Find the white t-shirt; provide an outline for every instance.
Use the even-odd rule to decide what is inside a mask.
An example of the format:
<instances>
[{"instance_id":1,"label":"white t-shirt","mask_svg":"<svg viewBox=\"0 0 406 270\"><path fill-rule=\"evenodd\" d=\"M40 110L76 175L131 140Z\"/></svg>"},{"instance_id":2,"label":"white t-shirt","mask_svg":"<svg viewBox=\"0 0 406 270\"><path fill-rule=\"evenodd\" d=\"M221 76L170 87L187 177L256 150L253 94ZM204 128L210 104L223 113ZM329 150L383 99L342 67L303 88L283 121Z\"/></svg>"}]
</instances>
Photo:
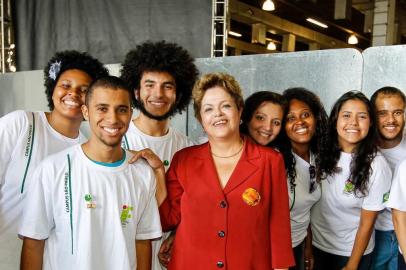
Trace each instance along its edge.
<instances>
[{"instance_id":1,"label":"white t-shirt","mask_svg":"<svg viewBox=\"0 0 406 270\"><path fill-rule=\"evenodd\" d=\"M173 156L176 152L186 147L194 145L194 143L186 136L177 131L170 127L169 126L168 132L166 135L158 137L151 136L144 133L136 127L134 123L131 121L128 130L122 141L122 148L130 150L141 150L146 148L150 148L164 163L166 171L168 169Z\"/></svg>"},{"instance_id":2,"label":"white t-shirt","mask_svg":"<svg viewBox=\"0 0 406 270\"><path fill-rule=\"evenodd\" d=\"M184 135L170 127L166 135L158 137L151 136L144 133L136 127L136 125L131 121L127 133L123 138L122 145L123 149L136 150L141 150L146 148L150 148L163 162L165 166L165 171L169 168L173 155L178 151L186 147L193 145L193 142ZM152 270L158 270L165 269L159 262L157 255L163 240L167 238L169 234L166 232L162 238L152 241Z\"/></svg>"},{"instance_id":3,"label":"white t-shirt","mask_svg":"<svg viewBox=\"0 0 406 270\"><path fill-rule=\"evenodd\" d=\"M311 193L309 192L310 188L310 175L309 170L310 164L299 156L293 153L296 161L295 168L296 172L295 185L296 183L295 189L291 188L290 181L288 180L289 201L290 209L290 218L292 242L292 246L293 248L297 246L305 239L310 221L310 211L312 207L321 197L321 190L319 185L315 182L315 190Z\"/></svg>"},{"instance_id":4,"label":"white t-shirt","mask_svg":"<svg viewBox=\"0 0 406 270\"><path fill-rule=\"evenodd\" d=\"M406 212L406 159L404 159L399 165L397 168L395 175L393 179L391 191L388 202L387 203L387 207L393 208L402 211Z\"/></svg>"},{"instance_id":5,"label":"white t-shirt","mask_svg":"<svg viewBox=\"0 0 406 270\"><path fill-rule=\"evenodd\" d=\"M0 153L0 269L19 269L19 258L21 251L21 240L19 240L17 235L23 208L24 199L30 186L30 181L28 180L39 163L47 156L84 141L85 139L81 134L75 139L68 138L59 133L50 126L47 120L44 112L31 112L18 110L10 113L0 118L0 140L1 144Z\"/></svg>"},{"instance_id":6,"label":"white t-shirt","mask_svg":"<svg viewBox=\"0 0 406 270\"><path fill-rule=\"evenodd\" d=\"M328 177L326 180L322 181L322 195L320 200L315 205L312 210L311 217L311 221L313 240L313 245L322 250L329 253L342 256L350 256L360 222L360 218L361 210L378 211L384 209L384 196L390 189L391 170L384 157L379 152L371 164L372 169L372 173L369 180L366 196L359 195L355 196L352 188L353 186L347 182L350 174L350 165L352 158L351 154L342 152L339 160L337 166L341 168L341 172ZM374 234L373 234L363 255L371 253L374 247Z\"/></svg>"},{"instance_id":7,"label":"white t-shirt","mask_svg":"<svg viewBox=\"0 0 406 270\"><path fill-rule=\"evenodd\" d=\"M126 158L119 166L111 167L97 164L86 157L80 144L72 147L47 158L37 168L33 176L34 181L32 191L28 196L20 231L20 235L35 239L46 239L44 255L43 269L69 270L73 269L124 270L136 269L135 239L151 239L161 236L161 226L155 196L156 183L152 169L145 161L140 160L133 164L128 164L128 159L133 155L126 151Z\"/></svg>"},{"instance_id":8,"label":"white t-shirt","mask_svg":"<svg viewBox=\"0 0 406 270\"><path fill-rule=\"evenodd\" d=\"M406 134L404 134L400 143L396 146L392 148L386 149L380 148L381 153L383 154L392 170L392 175L395 175L395 170L401 161L406 158ZM389 207L387 207L378 215L375 226L377 230L385 231L389 231L394 230L392 219L392 215L391 211Z\"/></svg>"}]
</instances>

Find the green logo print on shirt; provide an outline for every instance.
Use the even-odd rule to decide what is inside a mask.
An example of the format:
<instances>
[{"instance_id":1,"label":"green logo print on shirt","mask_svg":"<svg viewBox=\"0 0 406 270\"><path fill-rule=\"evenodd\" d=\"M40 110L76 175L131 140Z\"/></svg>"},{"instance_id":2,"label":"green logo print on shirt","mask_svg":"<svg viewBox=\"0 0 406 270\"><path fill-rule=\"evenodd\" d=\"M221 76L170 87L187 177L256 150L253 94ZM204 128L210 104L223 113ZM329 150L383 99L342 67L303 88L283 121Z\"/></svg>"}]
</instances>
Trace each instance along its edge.
<instances>
[{"instance_id":1,"label":"green logo print on shirt","mask_svg":"<svg viewBox=\"0 0 406 270\"><path fill-rule=\"evenodd\" d=\"M129 223L128 219L130 219L132 217L131 212L133 209L133 207L131 206L123 205L122 208L120 218L122 226L124 227Z\"/></svg>"},{"instance_id":2,"label":"green logo print on shirt","mask_svg":"<svg viewBox=\"0 0 406 270\"><path fill-rule=\"evenodd\" d=\"M390 192L386 192L383 196L383 201L381 202L386 203L388 201Z\"/></svg>"}]
</instances>

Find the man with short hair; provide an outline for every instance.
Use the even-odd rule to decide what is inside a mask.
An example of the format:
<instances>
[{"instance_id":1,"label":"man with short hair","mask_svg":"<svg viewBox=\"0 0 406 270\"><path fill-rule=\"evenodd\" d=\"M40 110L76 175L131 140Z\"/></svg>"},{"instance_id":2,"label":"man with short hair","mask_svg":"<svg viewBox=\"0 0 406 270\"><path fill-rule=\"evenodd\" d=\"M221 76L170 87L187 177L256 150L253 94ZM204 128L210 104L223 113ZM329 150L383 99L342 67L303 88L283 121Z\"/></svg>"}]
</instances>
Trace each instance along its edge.
<instances>
[{"instance_id":1,"label":"man with short hair","mask_svg":"<svg viewBox=\"0 0 406 270\"><path fill-rule=\"evenodd\" d=\"M190 102L192 89L197 78L198 72L193 59L186 50L176 44L161 41L159 42L146 42L138 46L127 54L121 70L121 76L130 86L134 93L134 106L141 111L138 116L134 118L123 140L123 147L132 150L140 150L148 147L159 156L164 163L165 169L169 168L171 159L176 152L193 144L186 136L170 127L170 117L185 110ZM153 251L153 270L163 269L156 257L161 245L161 240L152 241ZM169 251L169 246L163 250Z\"/></svg>"},{"instance_id":2,"label":"man with short hair","mask_svg":"<svg viewBox=\"0 0 406 270\"><path fill-rule=\"evenodd\" d=\"M60 270L83 269L115 269L120 270L141 269L146 270L151 268L151 240L162 235L155 193L156 184L154 174L157 170L164 171L162 163L158 162L153 171L145 161L140 160L132 164L128 163L133 154L121 148L122 137L126 132L132 116L131 101L131 92L124 82L117 77L109 76L97 80L90 86L86 96L86 103L82 107L83 116L89 123L91 133L88 141L81 145L74 146L47 158L39 165L31 179L33 188L27 199L20 235L24 237L23 249L21 257L21 269L56 269Z\"/></svg>"},{"instance_id":3,"label":"man with short hair","mask_svg":"<svg viewBox=\"0 0 406 270\"><path fill-rule=\"evenodd\" d=\"M377 119L378 133L378 145L381 152L387 160L392 170L392 175L395 175L395 170L401 161L406 158L406 141L404 132L405 120L405 113L406 99L404 93L400 90L394 87L384 87L377 90L370 99L373 105ZM388 207L378 215L375 227L375 237L376 241L373 256L371 269L380 269L397 270L398 244L392 221L392 214ZM383 200L387 201L387 195Z\"/></svg>"}]
</instances>

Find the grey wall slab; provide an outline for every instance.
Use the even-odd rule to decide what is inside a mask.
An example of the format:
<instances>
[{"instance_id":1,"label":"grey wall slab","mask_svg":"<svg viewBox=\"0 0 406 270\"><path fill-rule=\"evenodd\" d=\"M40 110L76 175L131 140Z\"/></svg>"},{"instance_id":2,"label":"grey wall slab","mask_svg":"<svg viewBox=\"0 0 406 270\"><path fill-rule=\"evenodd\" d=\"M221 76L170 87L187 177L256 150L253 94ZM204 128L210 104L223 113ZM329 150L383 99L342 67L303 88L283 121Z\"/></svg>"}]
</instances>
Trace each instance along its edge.
<instances>
[{"instance_id":1,"label":"grey wall slab","mask_svg":"<svg viewBox=\"0 0 406 270\"><path fill-rule=\"evenodd\" d=\"M378 89L384 86L393 86L405 91L406 87L406 45L399 45L397 46L393 46L373 47L366 49L363 53L364 62L362 86L363 90L369 98L377 89Z\"/></svg>"},{"instance_id":2,"label":"grey wall slab","mask_svg":"<svg viewBox=\"0 0 406 270\"><path fill-rule=\"evenodd\" d=\"M362 76L362 68L363 62L361 53L354 49L340 49L336 50L328 50L304 52L285 53L217 58L204 58L196 60L202 74L216 71L230 73L240 82L245 98L254 92L264 90L269 90L281 93L284 90L291 87L305 87L319 95L325 106L328 113L337 98L347 91L361 88ZM199 124L192 115L189 119L189 134L195 140L203 136L203 132ZM191 106L188 111L193 112Z\"/></svg>"}]
</instances>

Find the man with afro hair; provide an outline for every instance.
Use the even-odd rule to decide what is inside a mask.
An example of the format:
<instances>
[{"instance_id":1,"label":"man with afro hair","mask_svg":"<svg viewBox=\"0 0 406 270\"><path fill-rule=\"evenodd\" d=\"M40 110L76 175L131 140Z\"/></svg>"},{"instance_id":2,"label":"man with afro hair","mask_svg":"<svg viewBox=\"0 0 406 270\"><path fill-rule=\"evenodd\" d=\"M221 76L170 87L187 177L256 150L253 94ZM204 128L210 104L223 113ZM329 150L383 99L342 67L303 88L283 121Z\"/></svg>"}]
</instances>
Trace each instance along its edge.
<instances>
[{"instance_id":1,"label":"man with afro hair","mask_svg":"<svg viewBox=\"0 0 406 270\"><path fill-rule=\"evenodd\" d=\"M122 146L127 149L138 150L149 148L157 154L163 162L167 171L174 153L186 147L192 145L191 141L184 135L170 127L170 117L185 110L190 102L192 89L198 75L198 71L193 59L185 49L176 44L163 41L155 42L148 41L139 45L127 54L121 69L121 78L125 80L133 90L134 105L140 112L138 116L133 119L126 134L123 139ZM158 260L158 253L163 239L159 239L152 242L152 270L158 270L163 269ZM171 243L168 239L163 246L163 252L168 251Z\"/></svg>"},{"instance_id":2,"label":"man with afro hair","mask_svg":"<svg viewBox=\"0 0 406 270\"><path fill-rule=\"evenodd\" d=\"M19 265L21 249L21 242L17 236L26 195L30 192L32 175L34 170L43 159L52 154L84 141L84 136L80 133L79 128L83 118L81 107L84 103L85 95L88 87L92 81L100 77L107 76L108 72L101 62L87 54L75 51L63 51L55 54L51 59L44 70L44 86L50 110L49 112L33 112L20 110L9 113L0 119L0 140L2 144L0 152L0 269L4 270L19 269Z\"/></svg>"}]
</instances>

